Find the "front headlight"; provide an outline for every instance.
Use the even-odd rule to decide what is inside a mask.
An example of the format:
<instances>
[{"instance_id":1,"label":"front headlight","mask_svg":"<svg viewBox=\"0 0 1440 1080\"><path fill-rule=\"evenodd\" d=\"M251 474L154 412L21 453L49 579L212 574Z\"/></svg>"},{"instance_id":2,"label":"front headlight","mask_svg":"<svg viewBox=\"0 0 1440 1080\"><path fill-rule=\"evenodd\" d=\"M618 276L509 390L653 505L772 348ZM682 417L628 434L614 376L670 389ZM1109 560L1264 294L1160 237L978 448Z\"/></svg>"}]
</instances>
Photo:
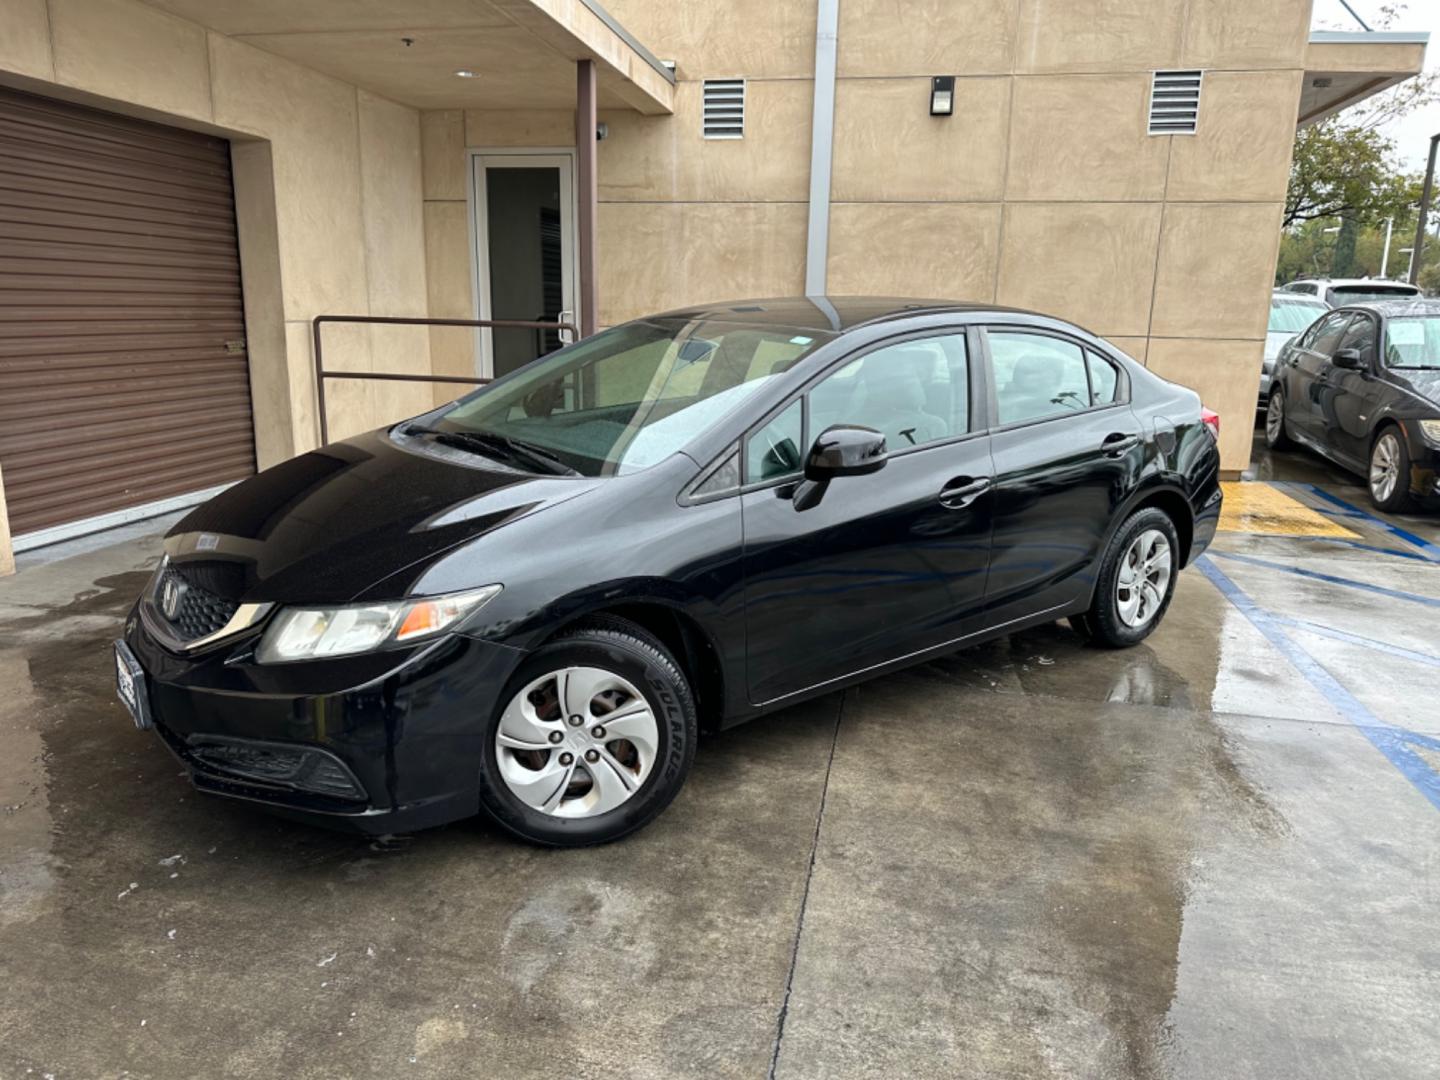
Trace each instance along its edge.
<instances>
[{"instance_id":1,"label":"front headlight","mask_svg":"<svg viewBox=\"0 0 1440 1080\"><path fill-rule=\"evenodd\" d=\"M1419 425L1425 439L1433 445L1440 446L1440 419L1428 419L1419 421Z\"/></svg>"},{"instance_id":2,"label":"front headlight","mask_svg":"<svg viewBox=\"0 0 1440 1080\"><path fill-rule=\"evenodd\" d=\"M283 608L267 628L255 655L259 663L275 663L368 652L392 644L403 644L437 635L499 594L503 586L496 584L473 590L433 597L322 608Z\"/></svg>"}]
</instances>

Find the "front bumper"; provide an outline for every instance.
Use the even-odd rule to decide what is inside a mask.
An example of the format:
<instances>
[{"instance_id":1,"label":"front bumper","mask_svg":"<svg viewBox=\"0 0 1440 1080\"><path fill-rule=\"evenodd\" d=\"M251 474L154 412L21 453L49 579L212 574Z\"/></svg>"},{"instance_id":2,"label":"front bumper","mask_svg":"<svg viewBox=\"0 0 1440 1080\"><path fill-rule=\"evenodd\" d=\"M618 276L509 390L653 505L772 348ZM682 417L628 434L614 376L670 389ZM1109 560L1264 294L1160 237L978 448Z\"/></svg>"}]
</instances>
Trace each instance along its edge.
<instances>
[{"instance_id":1,"label":"front bumper","mask_svg":"<svg viewBox=\"0 0 1440 1080\"><path fill-rule=\"evenodd\" d=\"M457 634L414 648L296 664L258 665L253 662L254 636L220 644L195 656L179 656L161 647L132 610L123 638L145 671L148 707L157 734L189 771L192 782L202 792L258 803L276 812L313 823L373 833L412 831L476 814L483 734L501 690L524 654L519 650Z\"/></svg>"}]
</instances>

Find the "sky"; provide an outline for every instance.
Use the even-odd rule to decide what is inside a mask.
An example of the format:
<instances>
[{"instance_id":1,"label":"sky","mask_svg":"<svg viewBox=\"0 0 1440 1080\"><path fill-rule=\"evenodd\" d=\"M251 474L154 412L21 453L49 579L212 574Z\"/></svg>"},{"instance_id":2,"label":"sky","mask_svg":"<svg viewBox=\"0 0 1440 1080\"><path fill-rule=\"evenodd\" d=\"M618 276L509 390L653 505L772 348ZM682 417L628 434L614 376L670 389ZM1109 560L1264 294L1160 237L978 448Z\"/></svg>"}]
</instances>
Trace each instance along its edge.
<instances>
[{"instance_id":1,"label":"sky","mask_svg":"<svg viewBox=\"0 0 1440 1080\"><path fill-rule=\"evenodd\" d=\"M1406 171L1421 172L1425 169L1430 137L1440 131L1440 103L1415 112L1383 129L1396 144L1398 154ZM1431 73L1440 71L1440 3L1435 0L1410 0L1406 10L1387 29L1399 31L1427 31L1432 35L1426 54L1426 70ZM1362 29L1338 0L1314 0L1311 28L1358 31ZM1374 29L1379 29L1378 22L1382 0L1349 0L1350 6Z\"/></svg>"}]
</instances>

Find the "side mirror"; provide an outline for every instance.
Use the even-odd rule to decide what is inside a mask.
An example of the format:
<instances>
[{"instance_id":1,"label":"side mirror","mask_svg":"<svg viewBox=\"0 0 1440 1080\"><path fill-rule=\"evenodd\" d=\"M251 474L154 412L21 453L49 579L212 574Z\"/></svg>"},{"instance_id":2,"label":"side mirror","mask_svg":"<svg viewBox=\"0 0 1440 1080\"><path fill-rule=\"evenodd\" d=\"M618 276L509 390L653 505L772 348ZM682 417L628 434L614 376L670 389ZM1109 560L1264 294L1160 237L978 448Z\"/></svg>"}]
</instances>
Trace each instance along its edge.
<instances>
[{"instance_id":1,"label":"side mirror","mask_svg":"<svg viewBox=\"0 0 1440 1080\"><path fill-rule=\"evenodd\" d=\"M887 446L884 435L873 429L856 425L833 425L820 434L812 446L805 462L803 479L791 494L796 511L805 511L819 504L833 478L863 475L880 470L886 463Z\"/></svg>"},{"instance_id":2,"label":"side mirror","mask_svg":"<svg viewBox=\"0 0 1440 1080\"><path fill-rule=\"evenodd\" d=\"M822 482L839 477L864 475L880 470L886 463L887 446L884 434L870 428L856 425L833 425L821 433L814 442L805 461L804 474L807 480Z\"/></svg>"},{"instance_id":3,"label":"side mirror","mask_svg":"<svg viewBox=\"0 0 1440 1080\"><path fill-rule=\"evenodd\" d=\"M1357 348L1349 347L1337 351L1333 356L1332 361L1336 367L1349 370L1360 370L1365 366L1361 351Z\"/></svg>"}]
</instances>

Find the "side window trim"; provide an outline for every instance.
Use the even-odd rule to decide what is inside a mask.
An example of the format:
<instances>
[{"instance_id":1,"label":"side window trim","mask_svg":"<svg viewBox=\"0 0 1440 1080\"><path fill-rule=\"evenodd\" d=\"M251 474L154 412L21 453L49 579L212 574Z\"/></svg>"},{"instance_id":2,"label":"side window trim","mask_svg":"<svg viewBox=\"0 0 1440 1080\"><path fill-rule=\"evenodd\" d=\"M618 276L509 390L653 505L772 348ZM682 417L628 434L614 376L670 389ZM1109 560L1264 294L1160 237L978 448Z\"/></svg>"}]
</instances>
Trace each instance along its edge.
<instances>
[{"instance_id":1,"label":"side window trim","mask_svg":"<svg viewBox=\"0 0 1440 1080\"><path fill-rule=\"evenodd\" d=\"M988 407L994 431L1009 431L1033 425L1061 420L1102 410L1130 405L1130 377L1123 364L1118 364L1100 350L1065 333L1046 327L999 323L987 323L976 325L983 343L983 356L988 386ZM1083 359L1091 352L1113 366L1117 373L1116 397L1113 401L1094 405L1094 392L1088 362L1083 363L1088 396L1091 403L1084 409L1021 420L1008 424L1000 424L997 388L989 337L991 331L1006 333L1026 333L1060 340L1079 349Z\"/></svg>"}]
</instances>

